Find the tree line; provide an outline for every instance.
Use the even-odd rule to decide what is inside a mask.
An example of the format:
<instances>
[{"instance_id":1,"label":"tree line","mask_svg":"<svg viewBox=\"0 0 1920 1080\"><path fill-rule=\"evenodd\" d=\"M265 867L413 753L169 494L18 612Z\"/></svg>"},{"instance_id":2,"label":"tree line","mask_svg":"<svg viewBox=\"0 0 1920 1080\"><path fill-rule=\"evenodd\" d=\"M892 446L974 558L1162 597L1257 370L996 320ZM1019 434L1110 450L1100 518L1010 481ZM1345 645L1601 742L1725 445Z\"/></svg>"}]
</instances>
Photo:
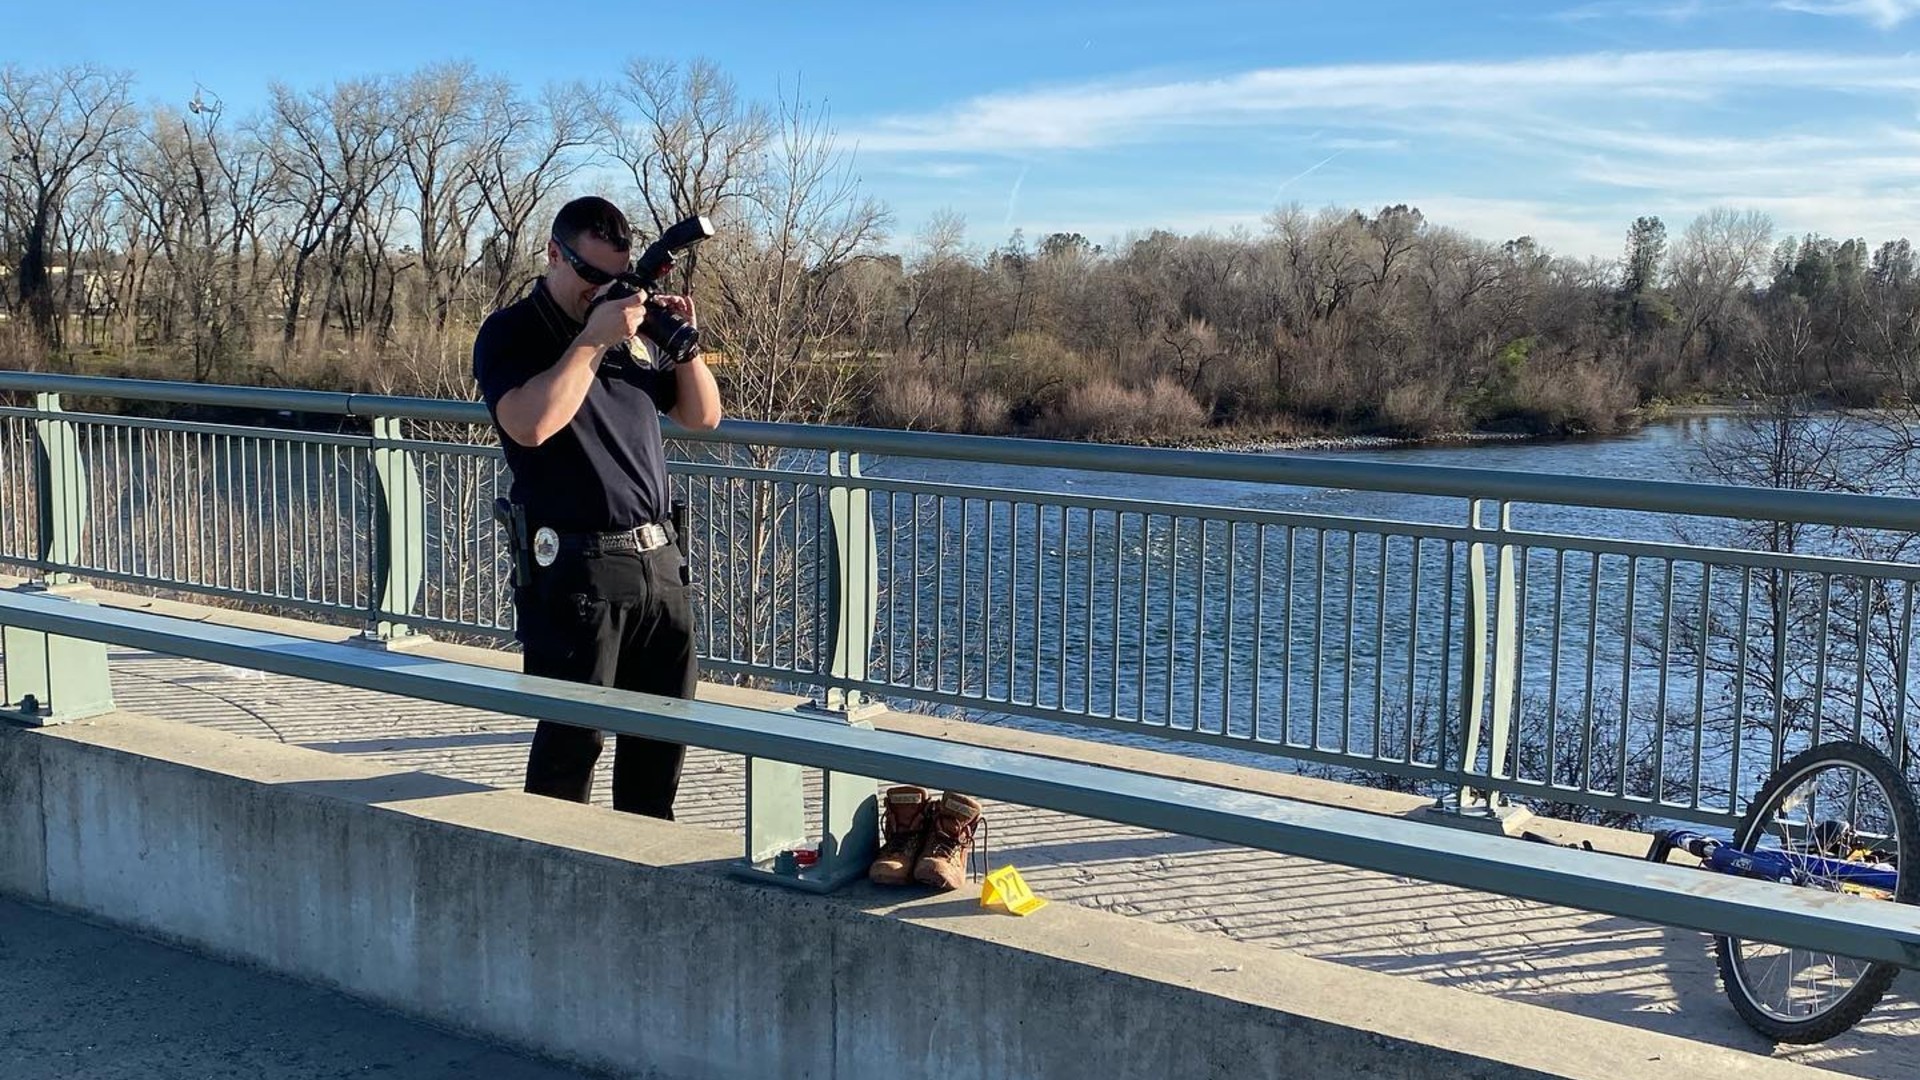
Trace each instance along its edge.
<instances>
[{"instance_id":1,"label":"tree line","mask_svg":"<svg viewBox=\"0 0 1920 1080\"><path fill-rule=\"evenodd\" d=\"M977 246L960 216L943 212L910 236L894 236L890 209L866 190L825 112L795 95L752 101L714 64L633 59L616 80L525 88L461 62L301 89L278 84L245 116L204 90L185 103L135 104L132 74L96 67L0 68L0 339L8 364L201 380L469 396L468 351L477 323L541 272L548 221L561 200L591 190L621 202L644 234L698 212L715 218L720 233L677 270L696 298L733 416L1080 438L1195 441L1288 433L1366 431L1415 436L1477 427L1552 433L1614 430L1650 401L1772 393L1790 371L1794 393L1845 406L1904 402L1920 336L1920 287L1909 242L1776 235L1764 214L1709 209L1674 235L1654 216L1629 224L1618 259L1559 257L1528 237L1489 241L1426 219L1417 207L1274 209L1259 229L1189 235L1151 229L1102 244L1065 231Z\"/></svg>"}]
</instances>

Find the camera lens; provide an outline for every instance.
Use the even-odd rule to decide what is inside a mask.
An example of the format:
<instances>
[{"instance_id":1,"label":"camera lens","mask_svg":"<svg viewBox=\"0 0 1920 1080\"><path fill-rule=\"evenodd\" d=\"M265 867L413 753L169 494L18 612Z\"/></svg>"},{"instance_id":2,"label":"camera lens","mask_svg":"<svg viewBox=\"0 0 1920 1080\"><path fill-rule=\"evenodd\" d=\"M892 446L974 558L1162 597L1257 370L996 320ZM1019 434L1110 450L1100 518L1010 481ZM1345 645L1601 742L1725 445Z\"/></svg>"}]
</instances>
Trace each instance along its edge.
<instances>
[{"instance_id":1,"label":"camera lens","mask_svg":"<svg viewBox=\"0 0 1920 1080\"><path fill-rule=\"evenodd\" d=\"M664 356L675 363L683 362L693 355L699 339L699 331L684 320L665 308L649 304L645 317L639 331L659 346Z\"/></svg>"}]
</instances>

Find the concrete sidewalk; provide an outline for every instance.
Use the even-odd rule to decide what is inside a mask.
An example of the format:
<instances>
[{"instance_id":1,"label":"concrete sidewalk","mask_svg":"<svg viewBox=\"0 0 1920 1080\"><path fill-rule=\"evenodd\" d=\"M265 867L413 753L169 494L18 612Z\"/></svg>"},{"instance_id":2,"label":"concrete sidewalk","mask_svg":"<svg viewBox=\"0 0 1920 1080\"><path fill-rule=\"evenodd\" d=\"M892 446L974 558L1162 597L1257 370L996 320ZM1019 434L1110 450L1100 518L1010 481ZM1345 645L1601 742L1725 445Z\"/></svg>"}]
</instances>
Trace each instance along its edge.
<instances>
[{"instance_id":1,"label":"concrete sidewalk","mask_svg":"<svg viewBox=\"0 0 1920 1080\"><path fill-rule=\"evenodd\" d=\"M1741 1023L1717 985L1709 939L1700 934L1027 808L989 804L991 864L1016 864L1040 895L1344 964L1488 994L1828 1069L1839 1075L1895 1080L1920 1075L1920 981L1908 972L1864 1023L1845 1035L1815 1048L1774 1048ZM517 790L533 725L522 719L130 651L113 650L112 668L119 705L158 717ZM1407 813L1423 800L1159 753L895 713L877 724L984 745L1029 750L1387 813ZM677 814L684 823L739 830L743 779L738 758L697 749L689 753ZM348 637L344 630L102 592L93 596L105 602L328 639ZM517 668L517 657L486 650L427 644L433 654ZM705 685L702 696L777 707L792 700ZM1565 828L1622 850L1645 847L1641 837ZM605 804L607 769L602 765L595 799Z\"/></svg>"},{"instance_id":2,"label":"concrete sidewalk","mask_svg":"<svg viewBox=\"0 0 1920 1080\"><path fill-rule=\"evenodd\" d=\"M418 1023L325 990L202 957L62 914L0 898L0 1050L0 1076L13 1080L322 1080L376 1075L392 1080L584 1080L598 1075L544 1062Z\"/></svg>"}]
</instances>

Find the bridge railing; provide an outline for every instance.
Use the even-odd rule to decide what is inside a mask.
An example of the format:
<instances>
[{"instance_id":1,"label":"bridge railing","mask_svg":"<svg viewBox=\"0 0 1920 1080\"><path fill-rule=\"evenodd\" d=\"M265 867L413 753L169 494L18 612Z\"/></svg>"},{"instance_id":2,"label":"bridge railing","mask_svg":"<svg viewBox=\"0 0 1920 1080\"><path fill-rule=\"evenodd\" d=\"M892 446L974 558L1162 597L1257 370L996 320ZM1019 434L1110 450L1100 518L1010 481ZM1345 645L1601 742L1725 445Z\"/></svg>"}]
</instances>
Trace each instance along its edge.
<instances>
[{"instance_id":1,"label":"bridge railing","mask_svg":"<svg viewBox=\"0 0 1920 1080\"><path fill-rule=\"evenodd\" d=\"M700 654L706 671L819 691L833 707L858 708L863 698L1024 718L1228 753L1271 755L1605 811L1730 824L1757 778L1798 747L1841 734L1906 747L1916 566L1871 555L1878 548L1799 540L1789 552L1743 542L1732 522L1802 525L1836 538L1920 534L1920 503L1899 498L1399 464L1294 455L1184 451L732 421L709 433L673 432L675 489L689 504ZM0 389L34 397L0 412L0 561L43 573L160 587L363 623L378 638L421 632L511 637L506 546L487 509L508 481L482 405L464 402L16 373L0 373ZM155 419L75 408L91 401L164 402L253 411L254 423ZM1348 490L1392 493L1388 514L1361 516L1315 511L1320 494ZM1610 510L1608 535L1578 535L1556 524L1564 507Z\"/></svg>"},{"instance_id":2,"label":"bridge railing","mask_svg":"<svg viewBox=\"0 0 1920 1080\"><path fill-rule=\"evenodd\" d=\"M5 701L21 697L16 681L55 686L50 714L80 717L110 709L103 643L463 706L661 739L840 773L963 790L988 798L1587 910L1920 969L1920 909L1876 900L1511 839L1124 770L837 723L805 716L639 694L460 664L406 651L382 651L111 608L16 590L0 592L0 619L7 641ZM22 654L51 657L56 642L72 657L92 650L91 685L51 662L33 672ZM874 828L874 782L865 782L863 819L869 842Z\"/></svg>"}]
</instances>

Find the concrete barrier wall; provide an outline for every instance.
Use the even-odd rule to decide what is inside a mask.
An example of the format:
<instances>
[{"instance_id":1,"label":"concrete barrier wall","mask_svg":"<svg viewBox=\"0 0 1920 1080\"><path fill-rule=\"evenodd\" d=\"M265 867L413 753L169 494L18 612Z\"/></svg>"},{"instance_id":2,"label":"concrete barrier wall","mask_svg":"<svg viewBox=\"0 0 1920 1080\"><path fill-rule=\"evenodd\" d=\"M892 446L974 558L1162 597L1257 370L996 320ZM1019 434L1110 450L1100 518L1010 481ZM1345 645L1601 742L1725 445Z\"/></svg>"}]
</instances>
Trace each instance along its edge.
<instances>
[{"instance_id":1,"label":"concrete barrier wall","mask_svg":"<svg viewBox=\"0 0 1920 1080\"><path fill-rule=\"evenodd\" d=\"M1417 1078L1811 1076L1795 1066L1057 903L1024 920L979 911L975 894L908 898L863 887L823 899L726 878L738 841L723 833L660 823L124 714L50 730L0 726L0 890L348 992L432 1021L622 1075L671 1078L1041 1078L1377 1076Z\"/></svg>"}]
</instances>

